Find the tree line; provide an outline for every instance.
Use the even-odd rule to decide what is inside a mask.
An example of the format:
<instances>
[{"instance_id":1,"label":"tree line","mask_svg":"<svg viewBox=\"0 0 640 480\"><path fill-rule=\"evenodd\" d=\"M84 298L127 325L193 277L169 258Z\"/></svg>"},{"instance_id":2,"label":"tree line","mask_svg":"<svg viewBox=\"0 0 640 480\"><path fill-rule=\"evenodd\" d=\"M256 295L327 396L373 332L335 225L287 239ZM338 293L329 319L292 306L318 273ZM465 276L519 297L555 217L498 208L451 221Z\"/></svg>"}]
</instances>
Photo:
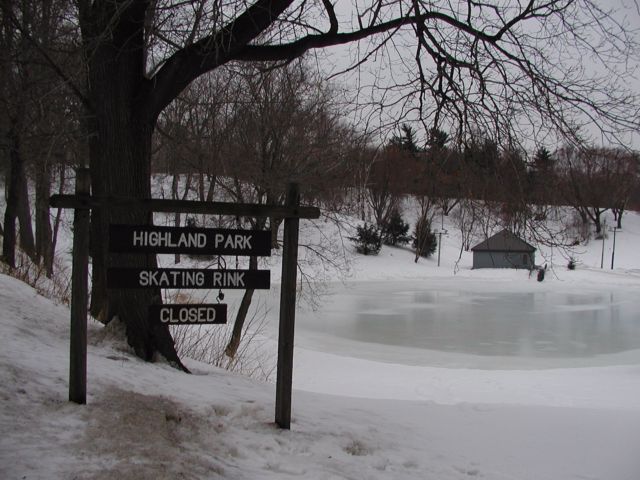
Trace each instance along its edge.
<instances>
[{"instance_id":1,"label":"tree line","mask_svg":"<svg viewBox=\"0 0 640 480\"><path fill-rule=\"evenodd\" d=\"M529 219L543 220L549 206L569 205L578 215L585 228L592 224L596 235L602 234L602 213L611 209L618 227L622 229L622 217L627 208L640 208L640 153L621 147L599 147L587 145L561 145L552 150L540 146L532 152L510 146L501 146L494 140L482 136L456 141L443 131L431 131L421 147L417 145L416 132L406 123L376 157L369 172L368 202L372 209L376 225L382 226L397 209L398 199L407 194L430 200L432 216L439 210L445 216L462 200L478 200L499 205L505 224L515 230Z\"/></svg>"}]
</instances>

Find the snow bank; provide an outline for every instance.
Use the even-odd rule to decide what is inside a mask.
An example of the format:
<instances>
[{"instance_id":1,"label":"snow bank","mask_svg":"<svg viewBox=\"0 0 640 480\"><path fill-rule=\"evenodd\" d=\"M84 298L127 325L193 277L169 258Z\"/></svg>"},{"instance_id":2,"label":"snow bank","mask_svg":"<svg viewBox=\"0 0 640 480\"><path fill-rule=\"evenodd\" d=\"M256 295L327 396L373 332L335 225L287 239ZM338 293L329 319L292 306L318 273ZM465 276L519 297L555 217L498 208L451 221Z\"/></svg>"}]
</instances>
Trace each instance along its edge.
<instances>
[{"instance_id":1,"label":"snow bank","mask_svg":"<svg viewBox=\"0 0 640 480\"><path fill-rule=\"evenodd\" d=\"M301 369L321 364L334 368L336 383L332 391L320 393L295 391L292 431L279 431L273 424L274 385L249 380L202 364L190 362L194 375L185 375L163 364L147 364L137 359L95 324L90 325L88 404L83 406L67 403L68 335L69 310L44 298L16 280L0 275L0 396L3 405L0 414L0 477L10 479L286 479L466 479L471 478L549 480L568 479L637 480L640 467L637 449L640 439L640 373L636 367L588 369L573 371L496 372L492 374L437 368L419 370L423 380L413 385L412 400L382 399L391 391L409 391L411 368L397 365L397 384L376 384L376 371L383 365L351 363L347 368L333 356L309 352L296 352ZM451 396L451 385L469 385ZM342 397L350 389L365 398Z\"/></svg>"}]
</instances>

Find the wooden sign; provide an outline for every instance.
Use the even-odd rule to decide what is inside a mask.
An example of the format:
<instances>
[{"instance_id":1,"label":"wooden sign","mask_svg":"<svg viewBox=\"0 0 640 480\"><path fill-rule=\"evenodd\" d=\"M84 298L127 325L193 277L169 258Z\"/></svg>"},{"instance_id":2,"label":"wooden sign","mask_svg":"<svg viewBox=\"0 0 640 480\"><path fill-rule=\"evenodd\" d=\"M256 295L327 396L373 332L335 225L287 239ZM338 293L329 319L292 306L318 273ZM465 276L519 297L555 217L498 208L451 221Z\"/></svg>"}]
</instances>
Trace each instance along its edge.
<instances>
[{"instance_id":1,"label":"wooden sign","mask_svg":"<svg viewBox=\"0 0 640 480\"><path fill-rule=\"evenodd\" d=\"M109 234L109 251L115 253L175 253L209 255L269 256L271 251L271 232L259 230L188 228L152 226L110 225Z\"/></svg>"},{"instance_id":2,"label":"wooden sign","mask_svg":"<svg viewBox=\"0 0 640 480\"><path fill-rule=\"evenodd\" d=\"M319 208L301 206L298 184L288 185L286 205L262 205L209 202L90 196L89 169L78 169L75 195L54 195L50 200L51 207L75 209L71 310L69 399L77 403L86 403L86 374L88 289L87 285L89 250L89 211L95 208L134 208L139 211L177 213L192 213L284 219L284 232L276 388L275 419L280 428L290 429L291 409L299 218L320 218ZM109 248L112 253L183 253L225 255L270 255L270 236L268 232L191 229L145 226L112 226ZM119 269L107 269L107 283L109 288L257 288L268 289L270 285L270 271L146 269ZM161 324L182 324L217 323L226 317L226 305L158 305L149 309L149 313Z\"/></svg>"},{"instance_id":3,"label":"wooden sign","mask_svg":"<svg viewBox=\"0 0 640 480\"><path fill-rule=\"evenodd\" d=\"M169 305L153 305L149 307L149 319L162 324L179 325L227 324L227 304L171 304Z\"/></svg>"},{"instance_id":4,"label":"wooden sign","mask_svg":"<svg viewBox=\"0 0 640 480\"><path fill-rule=\"evenodd\" d=\"M201 269L155 269L133 268L113 268L107 270L107 287L124 289L129 288L205 289L270 289L270 270L223 270Z\"/></svg>"}]
</instances>

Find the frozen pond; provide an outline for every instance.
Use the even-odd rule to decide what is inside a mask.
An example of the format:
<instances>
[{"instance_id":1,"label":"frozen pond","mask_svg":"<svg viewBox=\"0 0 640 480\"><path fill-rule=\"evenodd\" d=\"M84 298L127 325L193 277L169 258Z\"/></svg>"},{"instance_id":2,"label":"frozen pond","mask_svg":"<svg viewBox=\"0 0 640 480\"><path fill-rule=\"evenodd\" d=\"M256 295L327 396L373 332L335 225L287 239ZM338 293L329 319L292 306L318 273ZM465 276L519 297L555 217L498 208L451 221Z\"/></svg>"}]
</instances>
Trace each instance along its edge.
<instances>
[{"instance_id":1,"label":"frozen pond","mask_svg":"<svg viewBox=\"0 0 640 480\"><path fill-rule=\"evenodd\" d=\"M624 357L624 363L640 359L640 320L638 298L632 291L587 291L573 292L535 291L488 293L486 288L456 290L446 285L435 287L420 286L421 282L360 282L335 287L317 312L300 311L297 320L297 343L302 346L363 358L377 358L400 363L460 366L460 355L475 356L483 366L498 367L497 363L506 368L546 362L546 366L607 364L603 357ZM501 288L496 284L494 292Z\"/></svg>"}]
</instances>

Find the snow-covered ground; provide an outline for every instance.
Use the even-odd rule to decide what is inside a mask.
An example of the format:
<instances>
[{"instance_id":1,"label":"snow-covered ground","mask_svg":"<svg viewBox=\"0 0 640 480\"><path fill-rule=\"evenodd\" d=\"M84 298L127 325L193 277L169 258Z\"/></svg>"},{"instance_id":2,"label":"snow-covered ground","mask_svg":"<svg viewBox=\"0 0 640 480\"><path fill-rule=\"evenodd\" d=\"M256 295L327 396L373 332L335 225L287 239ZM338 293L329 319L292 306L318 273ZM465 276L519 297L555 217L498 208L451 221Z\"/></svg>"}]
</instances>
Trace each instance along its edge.
<instances>
[{"instance_id":1,"label":"snow-covered ground","mask_svg":"<svg viewBox=\"0 0 640 480\"><path fill-rule=\"evenodd\" d=\"M445 367L425 353L417 363L412 349L314 334L307 322L333 302L331 296L321 298L317 313L301 306L294 376L292 431L281 431L273 425L275 385L248 379L207 365L186 360L194 375L183 374L162 363L150 364L138 360L122 346L119 333L91 322L88 355L88 405L80 406L67 402L69 312L18 281L0 274L0 431L0 478L15 479L217 479L389 479L632 480L640 479L640 358L636 349L599 356L598 362L574 360L571 368L551 358L544 364L521 358L504 369L494 358L489 368L482 355L448 352ZM434 259L414 262L410 251L384 247L379 257L347 256L353 269L343 288L349 290L349 284L414 282L424 289L455 285L460 291L566 293L590 291L623 292L631 297L640 290L640 214L629 213L616 239L616 268L610 271L611 237L605 241L605 269L600 270L601 243L593 241L572 254L578 259L578 270L567 271L565 257L546 249L547 261L556 260L543 283L521 271L471 270L471 254L464 251L456 269L460 248L452 227L443 245L440 268ZM263 348L273 347L275 324L267 321ZM278 257L268 260L277 281ZM327 280L336 281L338 276L328 273ZM336 239L335 231L325 236Z\"/></svg>"}]
</instances>

